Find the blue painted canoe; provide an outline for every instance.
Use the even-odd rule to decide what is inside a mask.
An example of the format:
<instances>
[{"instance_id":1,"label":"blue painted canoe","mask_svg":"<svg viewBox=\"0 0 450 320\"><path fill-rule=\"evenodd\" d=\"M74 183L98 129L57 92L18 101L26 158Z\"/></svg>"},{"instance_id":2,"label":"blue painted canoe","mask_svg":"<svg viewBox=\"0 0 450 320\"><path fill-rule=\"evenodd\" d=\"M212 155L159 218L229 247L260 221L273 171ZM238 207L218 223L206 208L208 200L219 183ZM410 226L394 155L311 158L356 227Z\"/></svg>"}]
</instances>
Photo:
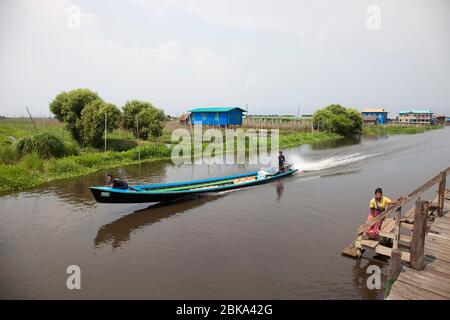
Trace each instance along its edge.
<instances>
[{"instance_id":1,"label":"blue painted canoe","mask_svg":"<svg viewBox=\"0 0 450 320\"><path fill-rule=\"evenodd\" d=\"M190 181L161 184L139 185L131 186L127 189L118 189L110 187L89 187L92 193L97 202L104 203L137 203L160 202L169 201L193 195L205 193L213 193L242 188L268 183L281 178L289 176L299 170L291 169L285 172L281 172L259 179L257 171L241 174L221 177Z\"/></svg>"}]
</instances>

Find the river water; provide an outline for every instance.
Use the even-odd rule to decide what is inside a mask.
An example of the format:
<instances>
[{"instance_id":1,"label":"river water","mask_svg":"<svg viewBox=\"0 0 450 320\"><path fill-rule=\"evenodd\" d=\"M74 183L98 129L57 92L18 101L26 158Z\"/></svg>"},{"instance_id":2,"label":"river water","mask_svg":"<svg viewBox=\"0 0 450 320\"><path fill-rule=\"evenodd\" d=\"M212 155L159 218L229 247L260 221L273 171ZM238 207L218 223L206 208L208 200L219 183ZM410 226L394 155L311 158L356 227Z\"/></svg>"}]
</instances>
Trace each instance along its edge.
<instances>
[{"instance_id":1,"label":"river water","mask_svg":"<svg viewBox=\"0 0 450 320\"><path fill-rule=\"evenodd\" d=\"M380 257L369 255L365 259L355 260L341 256L341 250L354 239L356 227L365 221L368 213L368 204L374 189L380 185L388 197L397 198L410 192L450 164L450 127L421 134L357 139L303 146L285 150L287 161L309 172L266 185L164 205L120 205L97 204L88 190L88 186L104 184L105 170L80 178L54 182L25 192L3 195L0 199L0 298L64 298L215 299L374 299L382 297L382 290L369 290L366 285L368 265L376 264L386 273L386 262ZM254 170L254 165L173 165L170 161L129 166L108 171L135 183L175 181L212 177ZM66 285L68 265L78 265L81 270L81 290L68 290Z\"/></svg>"}]
</instances>

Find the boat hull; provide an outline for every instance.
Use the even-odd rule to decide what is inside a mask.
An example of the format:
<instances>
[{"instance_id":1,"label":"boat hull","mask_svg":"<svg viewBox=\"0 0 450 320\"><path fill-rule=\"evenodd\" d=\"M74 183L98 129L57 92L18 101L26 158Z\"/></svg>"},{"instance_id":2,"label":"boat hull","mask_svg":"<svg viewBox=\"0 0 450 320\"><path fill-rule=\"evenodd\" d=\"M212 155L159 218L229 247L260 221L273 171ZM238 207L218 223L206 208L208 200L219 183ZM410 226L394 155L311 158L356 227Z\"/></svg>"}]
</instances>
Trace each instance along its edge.
<instances>
[{"instance_id":1,"label":"boat hull","mask_svg":"<svg viewBox=\"0 0 450 320\"><path fill-rule=\"evenodd\" d=\"M291 175L298 170L289 170L289 171L282 173L263 179L247 182L209 188L190 189L183 191L157 191L168 186L182 186L191 184L189 183L181 183L158 185L149 185L155 189L146 191L144 190L140 191L115 189L108 187L91 187L90 189L96 201L100 203L140 203L163 202L171 201L186 197L209 193L216 193L231 190L239 189L268 183ZM255 175L255 172L252 173L221 178L217 178L204 180L199 180L195 183L199 183L202 181L219 182L226 179L247 177ZM146 186L136 186L143 189ZM156 188L153 186L162 186Z\"/></svg>"}]
</instances>

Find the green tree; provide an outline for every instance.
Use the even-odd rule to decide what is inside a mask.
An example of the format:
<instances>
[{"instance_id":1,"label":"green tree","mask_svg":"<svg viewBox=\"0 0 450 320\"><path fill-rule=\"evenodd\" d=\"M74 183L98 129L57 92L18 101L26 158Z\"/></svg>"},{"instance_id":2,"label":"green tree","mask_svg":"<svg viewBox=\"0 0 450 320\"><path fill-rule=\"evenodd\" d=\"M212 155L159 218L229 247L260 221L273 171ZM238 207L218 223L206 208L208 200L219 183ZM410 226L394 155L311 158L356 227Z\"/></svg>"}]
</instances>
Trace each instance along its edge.
<instances>
[{"instance_id":1,"label":"green tree","mask_svg":"<svg viewBox=\"0 0 450 320\"><path fill-rule=\"evenodd\" d=\"M346 108L339 105L331 105L325 108L320 109L314 113L312 121L315 126L327 131L340 134L346 136L357 134L361 132L362 126L363 121L362 116L356 109L350 108Z\"/></svg>"},{"instance_id":2,"label":"green tree","mask_svg":"<svg viewBox=\"0 0 450 320\"><path fill-rule=\"evenodd\" d=\"M74 139L80 144L83 142L81 115L83 109L90 103L94 101L103 101L98 94L88 89L81 88L66 92L64 91L57 95L50 104L50 109L51 111L59 121L64 122Z\"/></svg>"},{"instance_id":3,"label":"green tree","mask_svg":"<svg viewBox=\"0 0 450 320\"><path fill-rule=\"evenodd\" d=\"M138 137L138 128L139 130L139 137L145 139L152 137L159 137L162 133L165 120L165 115L163 111L155 107L149 102L137 100L132 100L125 103L123 109L124 113L123 118L125 127L132 130L135 137Z\"/></svg>"},{"instance_id":4,"label":"green tree","mask_svg":"<svg viewBox=\"0 0 450 320\"><path fill-rule=\"evenodd\" d=\"M153 108L149 108L141 111L138 116L139 121L139 135L144 139L148 139L151 137L157 137L161 136L163 131L164 125L166 119L164 113L161 109Z\"/></svg>"},{"instance_id":5,"label":"green tree","mask_svg":"<svg viewBox=\"0 0 450 320\"><path fill-rule=\"evenodd\" d=\"M98 100L95 100L85 106L81 113L81 121L83 130L82 134L84 139L84 143L89 146L96 147L96 148L101 146L103 142L103 137L105 130L105 119L106 117L107 131L111 132L118 127L121 121L121 112L115 105Z\"/></svg>"}]
</instances>

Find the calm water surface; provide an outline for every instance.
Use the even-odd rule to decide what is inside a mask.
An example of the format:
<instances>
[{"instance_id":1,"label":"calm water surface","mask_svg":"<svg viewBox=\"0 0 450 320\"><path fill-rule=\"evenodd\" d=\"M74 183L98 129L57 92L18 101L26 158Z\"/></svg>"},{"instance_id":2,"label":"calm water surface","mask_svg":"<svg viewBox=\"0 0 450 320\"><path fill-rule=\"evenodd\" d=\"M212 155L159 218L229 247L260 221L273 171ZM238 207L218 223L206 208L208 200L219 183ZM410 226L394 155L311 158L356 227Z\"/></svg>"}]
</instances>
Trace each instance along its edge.
<instances>
[{"instance_id":1,"label":"calm water surface","mask_svg":"<svg viewBox=\"0 0 450 320\"><path fill-rule=\"evenodd\" d=\"M366 220L368 203L376 186L381 186L389 197L396 198L409 192L450 164L450 127L421 134L344 141L299 147L285 151L288 161L309 172L266 185L164 205L109 205L95 203L87 187L104 183L105 170L82 178L55 182L29 191L0 196L0 298L127 298L150 299L330 299L375 299L381 297L382 291L366 289L366 266L377 263L386 272L386 263L376 257L354 260L340 255L341 250L353 240L357 226ZM183 165L161 162L124 167L110 171L135 183L178 181L225 175L253 170L254 166ZM66 267L73 264L81 267L82 290L66 290Z\"/></svg>"}]
</instances>

